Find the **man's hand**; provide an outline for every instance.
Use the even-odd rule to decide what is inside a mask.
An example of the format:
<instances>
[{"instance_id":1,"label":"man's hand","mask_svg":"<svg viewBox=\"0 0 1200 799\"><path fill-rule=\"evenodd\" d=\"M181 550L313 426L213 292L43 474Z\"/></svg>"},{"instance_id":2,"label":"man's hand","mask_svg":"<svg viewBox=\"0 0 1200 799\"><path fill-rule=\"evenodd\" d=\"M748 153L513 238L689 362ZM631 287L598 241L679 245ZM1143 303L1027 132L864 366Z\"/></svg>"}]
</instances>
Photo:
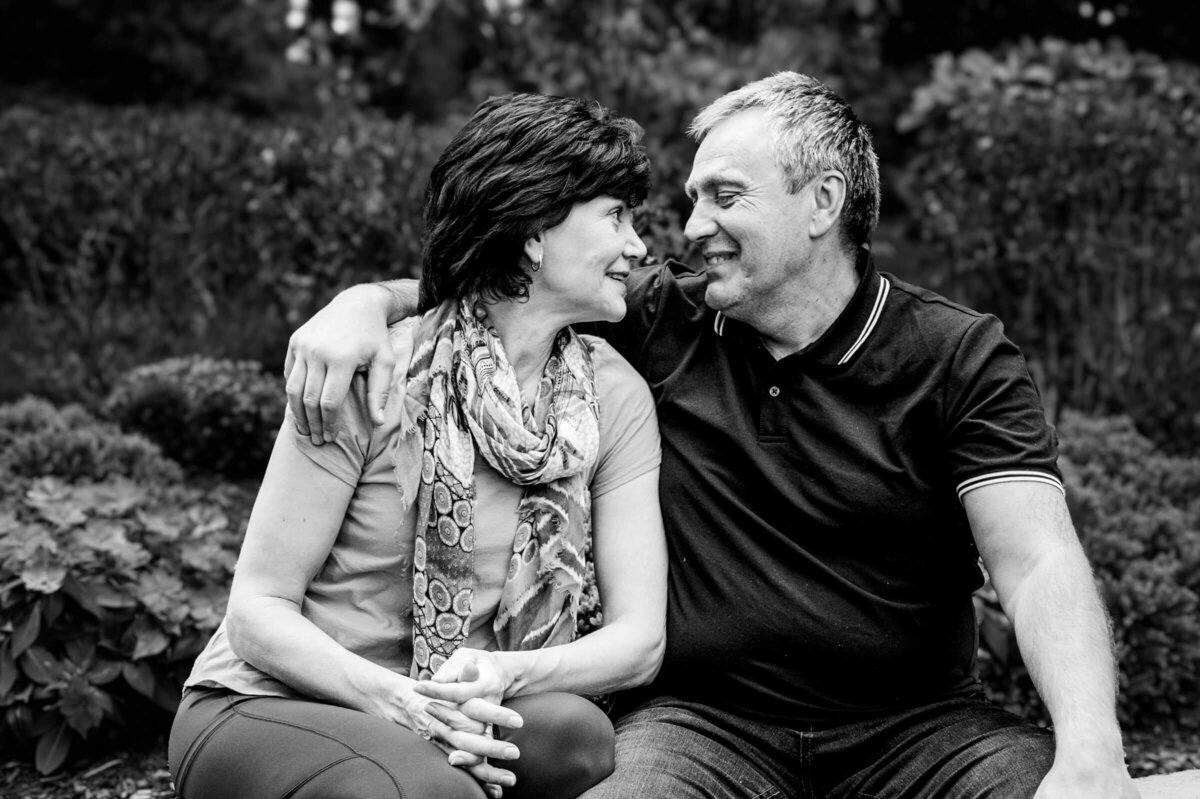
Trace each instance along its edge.
<instances>
[{"instance_id":1,"label":"man's hand","mask_svg":"<svg viewBox=\"0 0 1200 799\"><path fill-rule=\"evenodd\" d=\"M374 423L381 424L393 371L394 359L387 329L390 296L382 286L370 284L355 286L340 293L290 337L284 370L288 400L299 433L311 436L314 445L332 441L338 414L355 372L365 366L368 370L368 402Z\"/></svg>"}]
</instances>

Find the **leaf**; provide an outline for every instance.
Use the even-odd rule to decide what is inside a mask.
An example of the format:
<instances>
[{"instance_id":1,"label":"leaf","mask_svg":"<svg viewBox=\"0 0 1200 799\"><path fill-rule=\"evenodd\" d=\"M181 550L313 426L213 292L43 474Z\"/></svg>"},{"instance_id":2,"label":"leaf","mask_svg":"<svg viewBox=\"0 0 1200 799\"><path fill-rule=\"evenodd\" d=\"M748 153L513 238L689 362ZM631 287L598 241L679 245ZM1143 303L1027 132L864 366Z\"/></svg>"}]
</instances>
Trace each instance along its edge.
<instances>
[{"instance_id":1,"label":"leaf","mask_svg":"<svg viewBox=\"0 0 1200 799\"><path fill-rule=\"evenodd\" d=\"M123 663L122 668L122 674L127 684L135 691L148 699L153 700L155 696L155 680L153 671L147 663Z\"/></svg>"},{"instance_id":2,"label":"leaf","mask_svg":"<svg viewBox=\"0 0 1200 799\"><path fill-rule=\"evenodd\" d=\"M57 770L65 762L73 743L74 736L64 719L53 729L39 738L35 752L35 766L40 774L47 775Z\"/></svg>"},{"instance_id":3,"label":"leaf","mask_svg":"<svg viewBox=\"0 0 1200 799\"><path fill-rule=\"evenodd\" d=\"M31 591L47 594L53 594L60 589L67 576L67 568L61 561L44 550L39 550L32 562L21 571L20 576L26 588Z\"/></svg>"},{"instance_id":4,"label":"leaf","mask_svg":"<svg viewBox=\"0 0 1200 799\"><path fill-rule=\"evenodd\" d=\"M54 680L63 678L65 671L64 665L42 647L34 646L21 656L20 663L22 670L29 679L40 685L46 685Z\"/></svg>"},{"instance_id":5,"label":"leaf","mask_svg":"<svg viewBox=\"0 0 1200 799\"><path fill-rule=\"evenodd\" d=\"M69 573L63 584L62 591L69 597L83 610L97 619L103 620L106 614L93 595L94 591L92 584L81 582Z\"/></svg>"},{"instance_id":6,"label":"leaf","mask_svg":"<svg viewBox=\"0 0 1200 799\"><path fill-rule=\"evenodd\" d=\"M11 646L9 642L5 642L0 648L0 697L7 697L13 686L19 673L15 659L11 651Z\"/></svg>"},{"instance_id":7,"label":"leaf","mask_svg":"<svg viewBox=\"0 0 1200 799\"><path fill-rule=\"evenodd\" d=\"M132 659L137 660L159 654L165 650L170 645L170 639L164 632L156 627L145 626L136 633L135 648Z\"/></svg>"},{"instance_id":8,"label":"leaf","mask_svg":"<svg viewBox=\"0 0 1200 799\"><path fill-rule=\"evenodd\" d=\"M11 639L12 653L13 658L18 657L36 641L41 629L41 619L40 604L35 604L28 616L14 631Z\"/></svg>"},{"instance_id":9,"label":"leaf","mask_svg":"<svg viewBox=\"0 0 1200 799\"><path fill-rule=\"evenodd\" d=\"M122 674L122 663L115 661L100 661L87 672L87 677L90 682L95 685L104 685L114 680Z\"/></svg>"},{"instance_id":10,"label":"leaf","mask_svg":"<svg viewBox=\"0 0 1200 799\"><path fill-rule=\"evenodd\" d=\"M86 679L78 677L70 681L56 707L66 720L69 726L82 737L86 738L89 732L101 724L106 714L113 706L111 700L106 693L91 685Z\"/></svg>"}]
</instances>

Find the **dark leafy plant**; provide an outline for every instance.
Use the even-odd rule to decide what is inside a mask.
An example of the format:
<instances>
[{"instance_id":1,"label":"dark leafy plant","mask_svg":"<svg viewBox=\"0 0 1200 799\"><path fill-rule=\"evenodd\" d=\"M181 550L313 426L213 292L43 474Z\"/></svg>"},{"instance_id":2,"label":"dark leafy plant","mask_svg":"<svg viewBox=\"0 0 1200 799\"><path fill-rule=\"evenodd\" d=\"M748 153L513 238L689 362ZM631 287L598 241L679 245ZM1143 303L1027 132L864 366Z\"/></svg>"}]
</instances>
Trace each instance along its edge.
<instances>
[{"instance_id":1,"label":"dark leafy plant","mask_svg":"<svg viewBox=\"0 0 1200 799\"><path fill-rule=\"evenodd\" d=\"M42 774L57 770L79 743L111 743L136 736L148 717L160 729L177 704L179 689L193 659L219 623L251 498L245 490L229 485L182 484L178 467L138 471L118 454L109 462L49 460L38 477L0 467L0 622L0 743L8 752L31 754ZM77 409L56 415L42 403L28 402L0 408L5 434L30 435L22 427L43 418L46 431L81 431L82 416ZM166 462L152 446L138 439L157 462ZM102 438L113 435L110 426L98 425Z\"/></svg>"},{"instance_id":2,"label":"dark leafy plant","mask_svg":"<svg viewBox=\"0 0 1200 799\"><path fill-rule=\"evenodd\" d=\"M944 267L936 276L942 290L976 308L996 313L1030 357L1052 405L1097 413L1128 413L1153 441L1179 454L1200 448L1200 261L1200 196L1194 184L1200 165L1200 67L1124 50L1119 43L1074 45L1048 40L1021 44L993 53L974 51L937 58L930 83L918 90L901 125L916 136L916 154L907 168L904 188L912 206L916 233L933 248Z\"/></svg>"},{"instance_id":3,"label":"dark leafy plant","mask_svg":"<svg viewBox=\"0 0 1200 799\"><path fill-rule=\"evenodd\" d=\"M168 456L194 471L218 474L234 479L261 475L271 451L283 414L284 398L281 378L265 374L258 363L221 360L195 356L170 359L131 370L120 379L105 404L106 412L125 429L140 432L160 447Z\"/></svg>"}]
</instances>

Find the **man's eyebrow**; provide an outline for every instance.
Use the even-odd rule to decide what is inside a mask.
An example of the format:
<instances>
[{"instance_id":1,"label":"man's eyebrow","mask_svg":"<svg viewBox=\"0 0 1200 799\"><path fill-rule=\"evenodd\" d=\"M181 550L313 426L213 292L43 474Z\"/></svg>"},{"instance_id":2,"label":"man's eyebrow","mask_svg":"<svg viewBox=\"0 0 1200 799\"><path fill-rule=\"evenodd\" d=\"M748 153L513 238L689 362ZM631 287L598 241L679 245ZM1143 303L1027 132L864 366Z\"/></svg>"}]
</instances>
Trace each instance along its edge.
<instances>
[{"instance_id":1,"label":"man's eyebrow","mask_svg":"<svg viewBox=\"0 0 1200 799\"><path fill-rule=\"evenodd\" d=\"M684 189L689 197L694 197L701 191L706 190L711 191L720 186L745 187L745 181L733 172L719 172L705 177L697 182L689 180L685 183Z\"/></svg>"}]
</instances>

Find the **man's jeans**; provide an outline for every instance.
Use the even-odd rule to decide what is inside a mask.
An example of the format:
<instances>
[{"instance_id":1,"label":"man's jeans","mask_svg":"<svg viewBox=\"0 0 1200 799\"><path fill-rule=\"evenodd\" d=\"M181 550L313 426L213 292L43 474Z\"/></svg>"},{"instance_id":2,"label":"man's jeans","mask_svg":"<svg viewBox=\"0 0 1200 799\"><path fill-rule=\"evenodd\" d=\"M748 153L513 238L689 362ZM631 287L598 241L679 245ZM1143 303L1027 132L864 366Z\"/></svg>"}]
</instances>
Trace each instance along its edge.
<instances>
[{"instance_id":1,"label":"man's jeans","mask_svg":"<svg viewBox=\"0 0 1200 799\"><path fill-rule=\"evenodd\" d=\"M675 799L698 797L717 799L922 799L1031 798L1054 759L1052 734L976 696L946 700L924 707L829 729L794 729L755 722L700 704L662 696L642 705L617 721L616 769L613 775L584 795L585 799Z\"/></svg>"}]
</instances>

